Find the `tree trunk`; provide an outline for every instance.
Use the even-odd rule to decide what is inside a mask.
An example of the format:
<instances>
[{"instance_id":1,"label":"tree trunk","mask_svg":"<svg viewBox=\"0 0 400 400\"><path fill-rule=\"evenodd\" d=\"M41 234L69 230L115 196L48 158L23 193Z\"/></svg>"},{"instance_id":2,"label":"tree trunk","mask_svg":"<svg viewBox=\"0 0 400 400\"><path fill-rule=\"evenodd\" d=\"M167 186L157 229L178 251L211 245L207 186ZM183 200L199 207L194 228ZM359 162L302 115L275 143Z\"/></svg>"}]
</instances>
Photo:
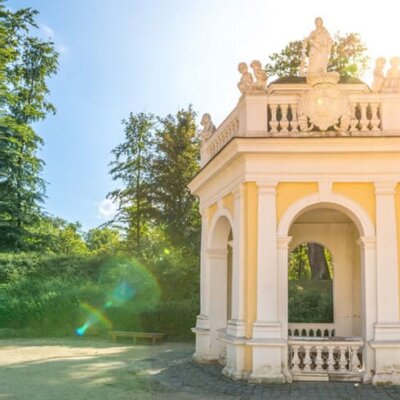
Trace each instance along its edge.
<instances>
[{"instance_id":1,"label":"tree trunk","mask_svg":"<svg viewBox=\"0 0 400 400\"><path fill-rule=\"evenodd\" d=\"M308 243L308 252L307 250L311 271L311 280L328 280L332 279L330 273L324 252L324 247L316 243Z\"/></svg>"}]
</instances>

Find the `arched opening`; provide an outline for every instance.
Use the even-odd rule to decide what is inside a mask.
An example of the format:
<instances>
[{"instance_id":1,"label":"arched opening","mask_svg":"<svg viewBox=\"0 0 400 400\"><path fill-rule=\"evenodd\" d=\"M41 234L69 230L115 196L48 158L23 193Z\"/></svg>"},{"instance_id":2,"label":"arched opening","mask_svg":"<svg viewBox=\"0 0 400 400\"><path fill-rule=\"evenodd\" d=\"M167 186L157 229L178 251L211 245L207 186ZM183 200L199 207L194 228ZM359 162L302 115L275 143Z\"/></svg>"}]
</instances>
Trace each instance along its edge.
<instances>
[{"instance_id":1,"label":"arched opening","mask_svg":"<svg viewBox=\"0 0 400 400\"><path fill-rule=\"evenodd\" d=\"M232 228L231 223L227 216L221 215L211 227L211 232L208 252L209 274L210 316L209 314L210 322L211 346L215 355L223 364L225 357L226 343L222 340L226 332L227 324L232 315L232 270L233 250L232 246L233 240Z\"/></svg>"},{"instance_id":2,"label":"arched opening","mask_svg":"<svg viewBox=\"0 0 400 400\"><path fill-rule=\"evenodd\" d=\"M300 244L292 250L289 256L288 277L288 287L289 299L288 303L289 313L289 323L333 323L333 288L334 264L332 255L328 248L319 243L313 242L306 242ZM321 336L321 332L310 332L316 336Z\"/></svg>"},{"instance_id":3,"label":"arched opening","mask_svg":"<svg viewBox=\"0 0 400 400\"><path fill-rule=\"evenodd\" d=\"M288 232L292 239L289 249L289 263L288 267L289 293L289 334L293 335L297 328L300 336L325 336L326 331L331 336L349 337L362 336L361 293L361 262L358 242L360 237L359 231L353 220L341 210L324 204L319 204L305 210L295 218ZM302 335L304 329L306 334Z\"/></svg>"}]
</instances>

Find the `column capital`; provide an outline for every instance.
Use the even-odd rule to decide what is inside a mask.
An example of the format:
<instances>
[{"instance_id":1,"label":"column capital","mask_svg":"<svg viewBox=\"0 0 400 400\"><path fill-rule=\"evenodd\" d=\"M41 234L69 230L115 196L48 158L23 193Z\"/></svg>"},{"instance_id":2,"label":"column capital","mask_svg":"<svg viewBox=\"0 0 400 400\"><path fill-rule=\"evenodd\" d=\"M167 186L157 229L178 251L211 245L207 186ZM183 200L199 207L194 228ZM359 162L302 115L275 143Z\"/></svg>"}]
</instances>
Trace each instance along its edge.
<instances>
[{"instance_id":1,"label":"column capital","mask_svg":"<svg viewBox=\"0 0 400 400\"><path fill-rule=\"evenodd\" d=\"M361 247L365 249L374 249L376 245L376 238L374 237L360 237L358 241L357 239L357 244Z\"/></svg>"},{"instance_id":2,"label":"column capital","mask_svg":"<svg viewBox=\"0 0 400 400\"><path fill-rule=\"evenodd\" d=\"M274 181L270 181L256 180L255 182L257 186L258 192L259 195L266 194L271 194L271 195L276 193L276 188L278 183Z\"/></svg>"},{"instance_id":3,"label":"column capital","mask_svg":"<svg viewBox=\"0 0 400 400\"><path fill-rule=\"evenodd\" d=\"M281 249L287 249L292 239L292 237L288 236L286 237L278 237L277 240L278 248Z\"/></svg>"},{"instance_id":4,"label":"column capital","mask_svg":"<svg viewBox=\"0 0 400 400\"><path fill-rule=\"evenodd\" d=\"M208 220L208 208L206 207L201 207L199 210L200 216L201 214L202 219L207 218Z\"/></svg>"},{"instance_id":5,"label":"column capital","mask_svg":"<svg viewBox=\"0 0 400 400\"><path fill-rule=\"evenodd\" d=\"M234 200L238 200L242 198L244 196L245 186L244 182L242 182L238 184L238 186L233 189L232 192L234 199Z\"/></svg>"},{"instance_id":6,"label":"column capital","mask_svg":"<svg viewBox=\"0 0 400 400\"><path fill-rule=\"evenodd\" d=\"M227 249L209 248L208 247L205 252L208 257L213 258L218 258L223 259L227 257Z\"/></svg>"},{"instance_id":7,"label":"column capital","mask_svg":"<svg viewBox=\"0 0 400 400\"><path fill-rule=\"evenodd\" d=\"M385 181L381 182L374 182L375 188L375 194L378 195L394 195L397 183L396 181Z\"/></svg>"}]
</instances>

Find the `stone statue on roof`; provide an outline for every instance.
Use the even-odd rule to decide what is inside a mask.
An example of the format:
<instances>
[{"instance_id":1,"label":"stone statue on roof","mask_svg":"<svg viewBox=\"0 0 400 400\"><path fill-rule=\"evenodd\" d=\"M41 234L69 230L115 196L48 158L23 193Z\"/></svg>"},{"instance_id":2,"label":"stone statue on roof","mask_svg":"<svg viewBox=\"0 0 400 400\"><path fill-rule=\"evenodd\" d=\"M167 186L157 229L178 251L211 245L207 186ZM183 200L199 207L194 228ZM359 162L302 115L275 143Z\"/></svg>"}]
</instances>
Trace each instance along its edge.
<instances>
[{"instance_id":1,"label":"stone statue on roof","mask_svg":"<svg viewBox=\"0 0 400 400\"><path fill-rule=\"evenodd\" d=\"M307 74L306 74L308 83L312 84L322 82L332 82L336 83L339 79L339 75L335 72L328 73L327 69L331 53L332 47L334 42L327 29L323 26L323 22L322 18L318 17L315 20L315 29L303 42L303 58L305 54L304 49L309 45L309 50Z\"/></svg>"},{"instance_id":2,"label":"stone statue on roof","mask_svg":"<svg viewBox=\"0 0 400 400\"><path fill-rule=\"evenodd\" d=\"M238 66L238 70L242 76L241 77L240 81L237 86L242 94L248 92L250 88L251 89L254 82L254 80L252 74L248 71L248 67L246 63L245 62L241 62Z\"/></svg>"},{"instance_id":3,"label":"stone statue on roof","mask_svg":"<svg viewBox=\"0 0 400 400\"><path fill-rule=\"evenodd\" d=\"M202 117L200 124L203 126L203 130L200 134L201 140L203 142L207 141L213 134L216 130L216 128L213 122L212 121L211 116L209 113L205 113Z\"/></svg>"},{"instance_id":4,"label":"stone statue on roof","mask_svg":"<svg viewBox=\"0 0 400 400\"><path fill-rule=\"evenodd\" d=\"M385 78L384 75L384 70L383 72L386 63L386 59L382 57L378 57L380 58L377 58L375 68L373 74L374 79L372 85L372 91L378 93L382 91L383 86Z\"/></svg>"}]
</instances>

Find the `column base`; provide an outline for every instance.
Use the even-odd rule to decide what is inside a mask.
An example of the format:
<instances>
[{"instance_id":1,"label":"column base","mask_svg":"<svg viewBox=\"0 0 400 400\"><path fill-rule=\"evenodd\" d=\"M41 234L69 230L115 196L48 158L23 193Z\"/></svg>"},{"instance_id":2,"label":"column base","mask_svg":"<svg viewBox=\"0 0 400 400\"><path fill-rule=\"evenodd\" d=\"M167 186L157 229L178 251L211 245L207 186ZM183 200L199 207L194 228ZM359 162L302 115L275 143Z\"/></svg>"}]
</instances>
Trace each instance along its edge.
<instances>
[{"instance_id":1,"label":"column base","mask_svg":"<svg viewBox=\"0 0 400 400\"><path fill-rule=\"evenodd\" d=\"M198 315L196 324L196 328L192 328L192 332L196 334L196 341L195 352L192 357L195 362L202 363L210 363L218 361L219 357L212 345L210 326L210 322L208 317L204 315Z\"/></svg>"},{"instance_id":2,"label":"column base","mask_svg":"<svg viewBox=\"0 0 400 400\"><path fill-rule=\"evenodd\" d=\"M257 373L251 373L248 379L249 384L250 383L265 383L269 384L278 383L287 383L287 381L286 377L282 374L273 374L269 373L266 371L261 371Z\"/></svg>"},{"instance_id":3,"label":"column base","mask_svg":"<svg viewBox=\"0 0 400 400\"><path fill-rule=\"evenodd\" d=\"M375 336L374 340L370 342L371 347L375 350L375 372L372 378L372 383L376 385L383 384L400 385L400 323L395 322L393 323L379 323L375 324Z\"/></svg>"},{"instance_id":4,"label":"column base","mask_svg":"<svg viewBox=\"0 0 400 400\"><path fill-rule=\"evenodd\" d=\"M283 357L286 353L287 343L284 339L266 339L254 338L248 341L248 345L252 347L252 372L249 377L249 382L260 383L283 383L288 381L288 378L285 373L284 368L285 363Z\"/></svg>"},{"instance_id":5,"label":"column base","mask_svg":"<svg viewBox=\"0 0 400 400\"><path fill-rule=\"evenodd\" d=\"M247 379L249 374L245 369L245 357L247 339L244 336L238 337L227 333L225 337L226 347L226 365L222 372L226 376L232 379L236 380L243 379ZM238 333L241 330L239 329L235 331ZM229 329L229 322L228 324L228 331Z\"/></svg>"},{"instance_id":6,"label":"column base","mask_svg":"<svg viewBox=\"0 0 400 400\"><path fill-rule=\"evenodd\" d=\"M242 338L245 336L245 322L242 320L235 320L233 319L228 321L227 325L227 329L226 331L227 335L235 337Z\"/></svg>"},{"instance_id":7,"label":"column base","mask_svg":"<svg viewBox=\"0 0 400 400\"><path fill-rule=\"evenodd\" d=\"M253 324L253 339L282 339L282 326L280 322L255 321Z\"/></svg>"}]
</instances>

